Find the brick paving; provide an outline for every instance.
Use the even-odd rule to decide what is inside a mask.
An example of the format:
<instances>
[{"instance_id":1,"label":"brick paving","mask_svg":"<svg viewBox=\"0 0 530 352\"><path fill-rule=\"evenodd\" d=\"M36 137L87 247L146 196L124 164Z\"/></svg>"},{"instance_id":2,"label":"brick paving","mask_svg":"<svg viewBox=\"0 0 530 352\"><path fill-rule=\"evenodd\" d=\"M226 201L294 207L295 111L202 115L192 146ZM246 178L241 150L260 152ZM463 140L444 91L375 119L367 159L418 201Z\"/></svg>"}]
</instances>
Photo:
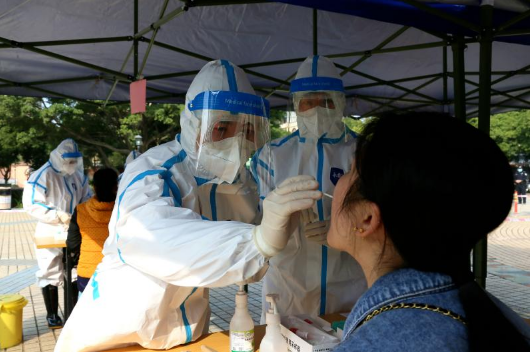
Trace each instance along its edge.
<instances>
[{"instance_id":1,"label":"brick paving","mask_svg":"<svg viewBox=\"0 0 530 352\"><path fill-rule=\"evenodd\" d=\"M0 294L11 293L19 293L29 301L23 312L23 341L20 345L5 349L0 349L0 352L44 352L53 351L61 330L51 330L47 328L45 320L45 307L40 289L35 282L35 273L37 266L32 236L37 222L21 210L12 211L0 211ZM489 236L487 289L522 316L530 319L530 205L519 205L518 214L511 213L506 222ZM210 328L211 332L227 330L234 308L234 296L237 290L236 286L209 290L212 314ZM249 307L250 313L256 324L260 323L262 283L256 283L249 286ZM61 316L63 311L63 293L60 289L59 303Z\"/></svg>"}]
</instances>

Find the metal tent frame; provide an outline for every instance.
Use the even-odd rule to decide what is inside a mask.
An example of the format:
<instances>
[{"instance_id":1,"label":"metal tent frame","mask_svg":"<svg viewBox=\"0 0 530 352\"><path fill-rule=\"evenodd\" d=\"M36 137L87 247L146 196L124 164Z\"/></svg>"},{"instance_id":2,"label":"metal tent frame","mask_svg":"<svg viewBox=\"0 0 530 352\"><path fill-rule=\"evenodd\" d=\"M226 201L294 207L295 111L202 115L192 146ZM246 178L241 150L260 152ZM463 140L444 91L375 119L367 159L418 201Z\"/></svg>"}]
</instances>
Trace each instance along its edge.
<instances>
[{"instance_id":1,"label":"metal tent frame","mask_svg":"<svg viewBox=\"0 0 530 352\"><path fill-rule=\"evenodd\" d=\"M363 78L367 83L346 86L347 97L367 102L374 105L372 109L362 112L361 116L371 116L386 111L420 109L435 107L447 111L452 107L455 116L461 120L478 115L479 129L489 134L490 128L490 114L492 110L500 111L525 108L530 108L530 101L524 98L530 94L530 84L503 89L495 89L495 85L517 77L526 77L530 72L530 63L511 71L492 71L493 41L516 38L530 34L530 9L520 13L513 13L511 18L497 25L493 24L496 11L491 2L484 1L480 7L480 20L477 24L417 0L401 0L401 2L422 12L452 25L456 30L452 33L423 30L438 40L425 43L396 46L389 45L409 30L412 26L404 25L376 45L365 50L326 55L331 59L352 59L351 64L347 65L336 63L342 76L353 75ZM24 82L0 77L0 94L9 94L10 88L23 88L33 95L68 98L99 106L110 106L129 102L117 100L113 97L116 87L123 87L136 80L142 78L151 52L155 47L207 62L216 59L156 40L159 30L165 25L193 8L215 6L230 6L268 3L267 1L247 0L216 1L206 0L186 0L183 5L168 12L169 0L164 0L157 20L144 28L139 28L139 0L134 0L133 33L127 36L24 42L20 42L9 38L0 37L0 60L3 50L14 49L27 51L88 69L94 73L64 78ZM356 68L372 58L382 54L423 50L439 48L443 57L443 71L438 73L386 80ZM130 47L119 70L97 65L55 52L46 48L101 43L130 43ZM262 79L273 86L255 86L256 91L264 96L287 102L289 83L295 76L295 71L285 79L260 72L261 68L302 62L306 57L295 57L288 59L241 64L236 62L248 75ZM54 90L46 87L85 81L104 81L112 83L104 100L96 101ZM150 83L173 78L194 76L198 70L146 75L149 102L182 102L185 93L156 88ZM473 263L475 278L485 288L487 249L486 241L481 241L474 250ZM465 71L466 47L475 44L479 46L479 71ZM308 6L314 7L312 18L312 40L313 54L319 53L318 10L317 1L308 1ZM397 96L381 96L362 93L363 88L388 87L401 93ZM422 92L423 88L442 81L443 97L438 99ZM133 61L133 72L125 72L131 57ZM139 51L140 44L148 45L142 58ZM454 98L449 99L450 79L452 79ZM449 70L448 59L452 59L453 69ZM413 84L410 89L402 84ZM503 99L492 103L492 98ZM478 83L471 78L478 76Z\"/></svg>"}]
</instances>

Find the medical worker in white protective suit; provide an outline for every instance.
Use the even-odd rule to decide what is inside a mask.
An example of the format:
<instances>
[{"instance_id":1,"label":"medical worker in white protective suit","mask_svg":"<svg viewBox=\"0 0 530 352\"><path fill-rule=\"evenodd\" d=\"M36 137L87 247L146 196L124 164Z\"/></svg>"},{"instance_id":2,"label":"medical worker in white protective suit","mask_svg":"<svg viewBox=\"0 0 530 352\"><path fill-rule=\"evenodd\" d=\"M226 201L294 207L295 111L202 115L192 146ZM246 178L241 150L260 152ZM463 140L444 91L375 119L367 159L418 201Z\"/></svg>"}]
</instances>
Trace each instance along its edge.
<instances>
[{"instance_id":1,"label":"medical worker in white protective suit","mask_svg":"<svg viewBox=\"0 0 530 352\"><path fill-rule=\"evenodd\" d=\"M261 198L266 197L276 185L295 175L313 175L319 183L319 190L325 193L332 194L339 178L350 169L354 154L356 141L355 134L345 126L342 120L345 107L345 98L342 81L333 63L325 57L313 56L306 59L300 67L290 89L299 129L288 136L271 142L272 164L268 164L261 158L262 153L269 154L266 146L253 157L252 165L253 173L257 175ZM301 314L319 315L336 312L349 312L358 298L366 289L366 283L362 270L356 261L346 254L329 248L326 241L331 209L331 198L325 197L318 201L312 211L304 211L300 219L300 223L292 235L287 246L281 253L270 260L270 267L264 279L263 295L274 292L279 294L278 310L282 315ZM260 182L265 178L272 177L272 182ZM266 305L265 297L263 297L263 313Z\"/></svg>"},{"instance_id":2,"label":"medical worker in white protective suit","mask_svg":"<svg viewBox=\"0 0 530 352\"><path fill-rule=\"evenodd\" d=\"M31 175L25 186L23 194L23 204L25 212L38 219L35 233L35 237L61 237L61 234L65 235L73 211L77 205L89 199L92 196L87 179L83 172L83 159L74 140L66 139L60 143L56 149L51 152L49 161ZM47 313L47 323L50 328L59 328L64 324L58 314L58 286L63 285L64 276L62 259L63 251L59 248L36 249L36 253L39 269L36 274L38 283L42 290Z\"/></svg>"},{"instance_id":3,"label":"medical worker in white protective suit","mask_svg":"<svg viewBox=\"0 0 530 352\"><path fill-rule=\"evenodd\" d=\"M253 149L260 147L266 142L261 132L268 128L268 102L254 93L243 71L226 60L216 60L205 65L192 82L186 96L185 109L181 115L182 134L172 141L148 150L126 168L118 192L118 196L109 227L109 237L103 248L104 259L92 277L60 336L55 352L98 351L136 343L150 349L165 349L192 341L208 331L210 311L208 287L217 287L259 279L267 269L268 260L285 247L300 210L310 208L322 195L314 178L307 176L292 178L281 185L263 201L263 223L257 226L234 221L210 221L201 217L197 190L200 183L233 183Z\"/></svg>"}]
</instances>

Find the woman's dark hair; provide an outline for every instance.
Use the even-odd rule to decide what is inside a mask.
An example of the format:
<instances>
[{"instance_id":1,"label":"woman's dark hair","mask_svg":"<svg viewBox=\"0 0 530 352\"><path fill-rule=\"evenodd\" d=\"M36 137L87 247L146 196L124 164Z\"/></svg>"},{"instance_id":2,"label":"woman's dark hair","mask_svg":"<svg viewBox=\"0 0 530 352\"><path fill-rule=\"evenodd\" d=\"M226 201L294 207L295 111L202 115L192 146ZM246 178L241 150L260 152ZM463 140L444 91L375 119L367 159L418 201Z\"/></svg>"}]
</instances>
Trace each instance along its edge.
<instances>
[{"instance_id":1,"label":"woman's dark hair","mask_svg":"<svg viewBox=\"0 0 530 352\"><path fill-rule=\"evenodd\" d=\"M470 269L470 254L473 246L501 224L510 211L514 192L512 171L505 155L491 138L471 125L450 116L434 113L407 113L382 116L371 121L359 136L355 160L358 177L346 195L342 209L351 209L356 202L366 200L374 203L379 207L386 234L408 267L423 271L443 273L451 276L459 287L461 300L466 313L471 351L510 351L529 350L526 342L473 279Z\"/></svg>"},{"instance_id":2,"label":"woman's dark hair","mask_svg":"<svg viewBox=\"0 0 530 352\"><path fill-rule=\"evenodd\" d=\"M93 184L97 199L101 202L112 202L115 200L116 196L118 181L117 182L118 177L117 173L113 169L107 168L97 170L94 174L93 179Z\"/></svg>"}]
</instances>

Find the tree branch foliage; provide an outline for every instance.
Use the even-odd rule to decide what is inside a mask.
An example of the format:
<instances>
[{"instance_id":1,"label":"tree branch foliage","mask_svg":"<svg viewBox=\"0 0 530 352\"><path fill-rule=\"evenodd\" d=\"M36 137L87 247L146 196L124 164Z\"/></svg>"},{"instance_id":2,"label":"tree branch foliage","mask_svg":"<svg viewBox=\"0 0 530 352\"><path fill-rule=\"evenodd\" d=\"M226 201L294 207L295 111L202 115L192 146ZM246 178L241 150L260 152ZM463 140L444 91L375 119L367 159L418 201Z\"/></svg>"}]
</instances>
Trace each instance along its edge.
<instances>
[{"instance_id":1,"label":"tree branch foliage","mask_svg":"<svg viewBox=\"0 0 530 352\"><path fill-rule=\"evenodd\" d=\"M128 103L104 108L70 100L29 98L10 96L0 96L0 173L5 174L12 163L23 160L36 169L48 160L50 152L65 138L74 138L84 156L85 166L91 166L96 155L108 167L121 168L130 150L135 149L134 136L140 134L143 138L143 150L171 140L180 132L180 117L181 105L161 104L149 104L144 114L131 115Z\"/></svg>"}]
</instances>

